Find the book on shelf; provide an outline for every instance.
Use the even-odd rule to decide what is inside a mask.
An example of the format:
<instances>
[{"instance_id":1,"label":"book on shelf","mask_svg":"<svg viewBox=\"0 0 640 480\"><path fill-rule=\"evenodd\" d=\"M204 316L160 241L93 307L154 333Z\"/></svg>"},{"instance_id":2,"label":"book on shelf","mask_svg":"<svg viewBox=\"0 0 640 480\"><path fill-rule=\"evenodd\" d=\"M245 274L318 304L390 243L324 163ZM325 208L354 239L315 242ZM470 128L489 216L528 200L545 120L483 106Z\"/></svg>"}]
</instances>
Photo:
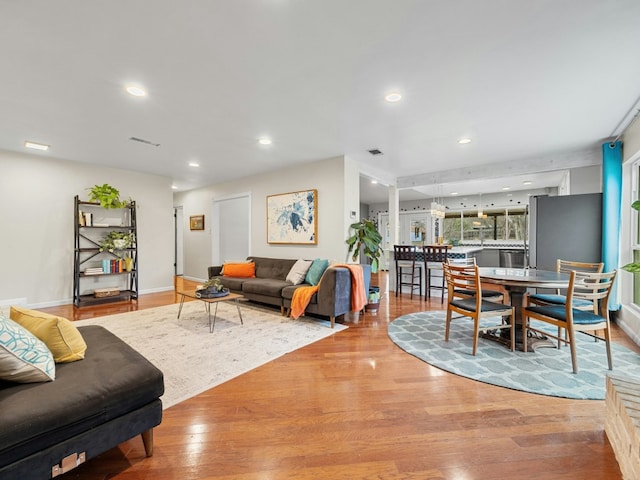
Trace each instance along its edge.
<instances>
[{"instance_id":1,"label":"book on shelf","mask_svg":"<svg viewBox=\"0 0 640 480\"><path fill-rule=\"evenodd\" d=\"M91 268L86 268L84 272L85 275L92 275L103 274L104 272L102 267L89 267Z\"/></svg>"}]
</instances>

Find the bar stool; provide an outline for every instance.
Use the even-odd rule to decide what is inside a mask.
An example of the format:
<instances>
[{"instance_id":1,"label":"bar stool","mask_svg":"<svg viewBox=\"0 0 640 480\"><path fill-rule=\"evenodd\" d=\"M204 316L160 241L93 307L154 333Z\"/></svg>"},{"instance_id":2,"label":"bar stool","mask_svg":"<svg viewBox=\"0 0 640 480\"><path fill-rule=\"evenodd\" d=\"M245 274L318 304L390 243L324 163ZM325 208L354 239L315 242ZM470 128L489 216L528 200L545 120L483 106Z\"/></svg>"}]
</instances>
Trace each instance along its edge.
<instances>
[{"instance_id":1,"label":"bar stool","mask_svg":"<svg viewBox=\"0 0 640 480\"><path fill-rule=\"evenodd\" d=\"M425 300L431 297L431 288L441 289L441 304L444 300L445 280L443 269L443 265L447 258L447 253L449 246L445 245L426 245L422 247L425 266ZM440 285L432 285L432 272L441 272L437 275L433 275L434 279L440 279L441 281Z\"/></svg>"},{"instance_id":2,"label":"bar stool","mask_svg":"<svg viewBox=\"0 0 640 480\"><path fill-rule=\"evenodd\" d=\"M394 245L394 255L396 275L396 298L404 285L411 287L411 298L413 298L414 290L418 289L420 297L422 294L422 269L421 265L416 265L417 256L416 247L412 245Z\"/></svg>"}]
</instances>

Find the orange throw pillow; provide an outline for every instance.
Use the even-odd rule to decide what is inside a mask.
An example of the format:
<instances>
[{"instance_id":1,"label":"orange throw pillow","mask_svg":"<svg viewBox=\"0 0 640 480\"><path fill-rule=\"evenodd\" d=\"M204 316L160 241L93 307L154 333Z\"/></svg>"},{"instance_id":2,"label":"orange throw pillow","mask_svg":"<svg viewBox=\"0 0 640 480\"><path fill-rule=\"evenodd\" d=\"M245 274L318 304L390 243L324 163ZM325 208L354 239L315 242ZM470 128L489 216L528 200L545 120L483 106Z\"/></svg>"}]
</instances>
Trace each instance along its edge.
<instances>
[{"instance_id":1,"label":"orange throw pillow","mask_svg":"<svg viewBox=\"0 0 640 480\"><path fill-rule=\"evenodd\" d=\"M223 276L234 277L240 277L244 278L255 277L255 263L251 262L252 263L227 263L223 264Z\"/></svg>"}]
</instances>

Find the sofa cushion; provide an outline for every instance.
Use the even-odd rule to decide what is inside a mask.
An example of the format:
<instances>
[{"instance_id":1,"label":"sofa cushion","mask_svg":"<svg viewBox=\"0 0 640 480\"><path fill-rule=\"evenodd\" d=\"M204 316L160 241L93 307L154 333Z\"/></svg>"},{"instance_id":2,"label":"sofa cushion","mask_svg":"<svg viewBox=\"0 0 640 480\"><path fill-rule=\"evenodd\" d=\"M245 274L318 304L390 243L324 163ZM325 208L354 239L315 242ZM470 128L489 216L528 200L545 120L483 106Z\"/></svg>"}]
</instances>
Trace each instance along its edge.
<instances>
[{"instance_id":1,"label":"sofa cushion","mask_svg":"<svg viewBox=\"0 0 640 480\"><path fill-rule=\"evenodd\" d=\"M264 278L248 279L243 283L242 288L243 293L248 293L274 297L280 297L283 289L284 288L290 285L284 280Z\"/></svg>"},{"instance_id":2,"label":"sofa cushion","mask_svg":"<svg viewBox=\"0 0 640 480\"><path fill-rule=\"evenodd\" d=\"M310 286L307 284L303 284L299 285L295 285L291 286L291 285L284 288L283 287L282 293L282 297L286 300L291 300L293 296L294 291L299 288L305 286ZM314 293L309 303L310 304L316 304L317 302L317 297L318 297L317 293Z\"/></svg>"},{"instance_id":3,"label":"sofa cushion","mask_svg":"<svg viewBox=\"0 0 640 480\"><path fill-rule=\"evenodd\" d=\"M246 278L226 277L222 276L224 277L219 277L224 287L228 288L232 291L241 292L243 283L250 279Z\"/></svg>"},{"instance_id":4,"label":"sofa cushion","mask_svg":"<svg viewBox=\"0 0 640 480\"><path fill-rule=\"evenodd\" d=\"M291 268L286 278L286 281L294 285L298 285L304 282L307 272L311 265L313 261L299 259Z\"/></svg>"},{"instance_id":5,"label":"sofa cushion","mask_svg":"<svg viewBox=\"0 0 640 480\"><path fill-rule=\"evenodd\" d=\"M305 277L305 282L311 285L318 285L322 276L324 272L328 267L329 263L327 259L318 259L320 258L314 260Z\"/></svg>"},{"instance_id":6,"label":"sofa cushion","mask_svg":"<svg viewBox=\"0 0 640 480\"><path fill-rule=\"evenodd\" d=\"M79 331L68 319L45 313L16 306L11 306L10 313L10 318L28 330L40 340L44 342L53 355L54 361L58 363L70 362L83 359L87 346Z\"/></svg>"},{"instance_id":7,"label":"sofa cushion","mask_svg":"<svg viewBox=\"0 0 640 480\"><path fill-rule=\"evenodd\" d=\"M283 259L263 257L248 257L248 260L254 262L256 266L256 270L255 274L257 278L270 278L285 281L289 272L296 261L295 259Z\"/></svg>"},{"instance_id":8,"label":"sofa cushion","mask_svg":"<svg viewBox=\"0 0 640 480\"><path fill-rule=\"evenodd\" d=\"M12 384L0 381L0 401L3 413L0 417L0 465L6 464L56 444L66 439L140 408L155 400L164 393L163 373L126 343L101 326L84 326L79 329L88 346L84 361L58 364L56 381L37 384Z\"/></svg>"},{"instance_id":9,"label":"sofa cushion","mask_svg":"<svg viewBox=\"0 0 640 480\"><path fill-rule=\"evenodd\" d=\"M44 343L19 324L4 316L0 316L0 380L22 383L49 382L55 379L56 369L52 354Z\"/></svg>"},{"instance_id":10,"label":"sofa cushion","mask_svg":"<svg viewBox=\"0 0 640 480\"><path fill-rule=\"evenodd\" d=\"M252 262L247 262L243 263L224 263L222 271L223 276L235 277L240 278L250 278L255 277L255 264Z\"/></svg>"}]
</instances>

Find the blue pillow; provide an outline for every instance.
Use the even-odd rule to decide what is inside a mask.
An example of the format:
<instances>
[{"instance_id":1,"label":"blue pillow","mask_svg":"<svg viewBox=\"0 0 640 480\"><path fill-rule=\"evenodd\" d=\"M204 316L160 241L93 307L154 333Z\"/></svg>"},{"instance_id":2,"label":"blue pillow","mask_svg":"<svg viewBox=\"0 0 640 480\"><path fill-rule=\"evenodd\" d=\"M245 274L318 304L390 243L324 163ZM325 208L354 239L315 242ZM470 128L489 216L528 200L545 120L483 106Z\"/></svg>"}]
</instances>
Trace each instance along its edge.
<instances>
[{"instance_id":1,"label":"blue pillow","mask_svg":"<svg viewBox=\"0 0 640 480\"><path fill-rule=\"evenodd\" d=\"M318 259L313 260L311 266L307 272L305 279L305 282L311 285L318 285L323 274L329 265L329 261L325 259Z\"/></svg>"}]
</instances>

